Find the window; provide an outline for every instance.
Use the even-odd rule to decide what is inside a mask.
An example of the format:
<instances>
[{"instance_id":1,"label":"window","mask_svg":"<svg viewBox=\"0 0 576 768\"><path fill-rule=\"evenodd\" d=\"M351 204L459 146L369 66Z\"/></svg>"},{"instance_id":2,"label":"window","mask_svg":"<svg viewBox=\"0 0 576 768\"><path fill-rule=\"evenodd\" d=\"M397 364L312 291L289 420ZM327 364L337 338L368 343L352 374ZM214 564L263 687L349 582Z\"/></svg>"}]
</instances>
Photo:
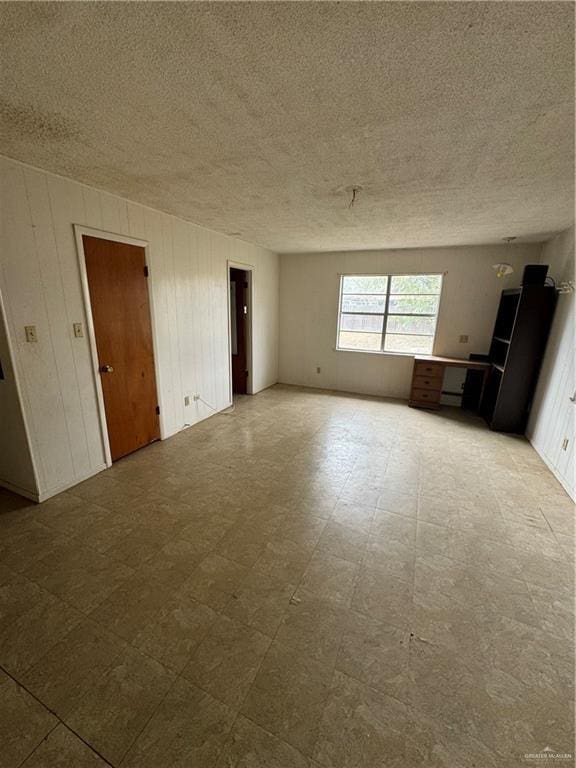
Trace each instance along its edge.
<instances>
[{"instance_id":1,"label":"window","mask_svg":"<svg viewBox=\"0 0 576 768\"><path fill-rule=\"evenodd\" d=\"M414 354L432 354L443 277L437 274L424 275L345 275L341 277L339 320L337 349Z\"/></svg>"}]
</instances>

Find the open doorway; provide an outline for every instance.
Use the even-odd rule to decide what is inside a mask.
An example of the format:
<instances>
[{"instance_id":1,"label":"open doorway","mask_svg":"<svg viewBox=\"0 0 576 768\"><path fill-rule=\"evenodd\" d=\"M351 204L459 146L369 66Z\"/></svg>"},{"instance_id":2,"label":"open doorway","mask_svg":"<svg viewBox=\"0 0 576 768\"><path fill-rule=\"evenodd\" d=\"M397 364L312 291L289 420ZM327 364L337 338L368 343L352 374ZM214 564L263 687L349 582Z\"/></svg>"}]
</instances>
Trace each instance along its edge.
<instances>
[{"instance_id":1,"label":"open doorway","mask_svg":"<svg viewBox=\"0 0 576 768\"><path fill-rule=\"evenodd\" d=\"M251 390L251 356L250 352L251 330L250 326L251 320L251 271L231 266L229 267L230 329L231 377L232 399L235 394L249 394Z\"/></svg>"}]
</instances>

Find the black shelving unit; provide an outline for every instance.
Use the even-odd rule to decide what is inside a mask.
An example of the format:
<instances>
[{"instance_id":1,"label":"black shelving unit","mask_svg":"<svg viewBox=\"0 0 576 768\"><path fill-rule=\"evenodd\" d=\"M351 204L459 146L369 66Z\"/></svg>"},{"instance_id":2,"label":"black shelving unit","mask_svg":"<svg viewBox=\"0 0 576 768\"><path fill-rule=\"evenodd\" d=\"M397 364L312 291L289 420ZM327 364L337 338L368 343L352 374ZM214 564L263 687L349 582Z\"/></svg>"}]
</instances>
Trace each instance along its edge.
<instances>
[{"instance_id":1,"label":"black shelving unit","mask_svg":"<svg viewBox=\"0 0 576 768\"><path fill-rule=\"evenodd\" d=\"M501 297L489 354L489 360L492 366L483 396L480 410L492 430L522 434L525 430L539 370L543 356L553 316L556 300L556 290L550 285L528 285L517 289L504 290Z\"/></svg>"}]
</instances>

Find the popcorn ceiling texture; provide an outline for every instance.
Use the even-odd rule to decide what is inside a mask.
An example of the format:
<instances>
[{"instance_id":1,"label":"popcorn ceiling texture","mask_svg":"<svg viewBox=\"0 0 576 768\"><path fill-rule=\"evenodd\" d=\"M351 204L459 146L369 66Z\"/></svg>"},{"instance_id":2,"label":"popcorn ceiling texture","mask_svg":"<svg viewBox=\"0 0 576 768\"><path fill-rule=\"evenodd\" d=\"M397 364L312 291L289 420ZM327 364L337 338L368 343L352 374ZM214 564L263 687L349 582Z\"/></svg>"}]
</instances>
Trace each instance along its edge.
<instances>
[{"instance_id":1,"label":"popcorn ceiling texture","mask_svg":"<svg viewBox=\"0 0 576 768\"><path fill-rule=\"evenodd\" d=\"M499 242L506 234L541 240L570 225L573 215L573 66L574 4L565 2L323 3L14 3L0 3L3 45L0 114L4 154L282 252L409 247ZM362 185L355 207L348 208L351 186Z\"/></svg>"}]
</instances>

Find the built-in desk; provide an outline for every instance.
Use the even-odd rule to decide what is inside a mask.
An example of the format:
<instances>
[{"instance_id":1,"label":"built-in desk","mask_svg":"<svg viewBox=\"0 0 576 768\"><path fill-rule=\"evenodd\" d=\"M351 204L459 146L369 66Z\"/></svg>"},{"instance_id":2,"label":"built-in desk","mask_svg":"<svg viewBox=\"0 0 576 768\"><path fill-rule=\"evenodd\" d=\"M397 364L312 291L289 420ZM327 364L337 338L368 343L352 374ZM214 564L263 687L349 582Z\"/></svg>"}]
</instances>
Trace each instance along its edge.
<instances>
[{"instance_id":1,"label":"built-in desk","mask_svg":"<svg viewBox=\"0 0 576 768\"><path fill-rule=\"evenodd\" d=\"M445 368L450 367L465 368L483 371L483 378L481 398L491 366L488 362L477 361L455 358L421 355L415 357L409 405L415 407L434 409L439 409Z\"/></svg>"}]
</instances>

